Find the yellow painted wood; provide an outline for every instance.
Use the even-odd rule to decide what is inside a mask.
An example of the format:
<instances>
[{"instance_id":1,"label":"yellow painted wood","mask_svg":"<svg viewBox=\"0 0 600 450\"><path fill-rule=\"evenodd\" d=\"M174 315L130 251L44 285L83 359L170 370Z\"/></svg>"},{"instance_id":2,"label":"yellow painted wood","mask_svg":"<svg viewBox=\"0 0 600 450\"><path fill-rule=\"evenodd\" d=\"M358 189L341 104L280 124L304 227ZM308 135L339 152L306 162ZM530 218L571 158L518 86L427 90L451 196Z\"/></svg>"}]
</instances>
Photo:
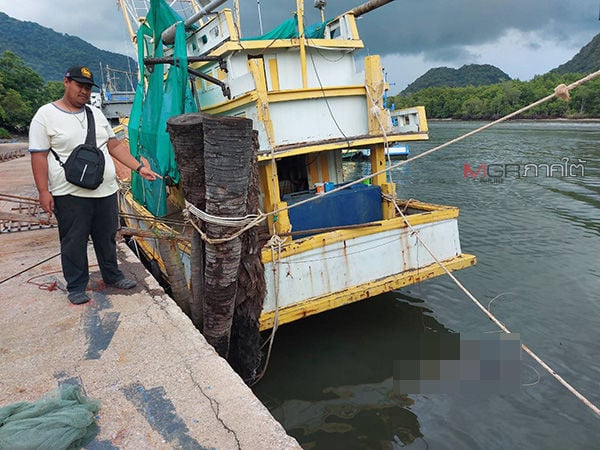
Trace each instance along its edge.
<instances>
[{"instance_id":1,"label":"yellow painted wood","mask_svg":"<svg viewBox=\"0 0 600 450\"><path fill-rule=\"evenodd\" d=\"M299 39L278 39L269 41L261 40L249 40L241 42L231 41L223 44L210 53L211 56L222 56L231 53L241 51L255 53L263 50L276 49L283 49L297 47L299 46ZM307 46L345 50L359 49L364 48L364 43L360 40L317 39L306 39Z\"/></svg>"},{"instance_id":2,"label":"yellow painted wood","mask_svg":"<svg viewBox=\"0 0 600 450\"><path fill-rule=\"evenodd\" d=\"M236 26L231 9L225 9L217 14L225 14L225 19L226 25L228 29L231 41L239 42L239 37L238 30L241 30L240 25ZM239 9L239 6L236 0L236 8ZM239 13L237 16L239 20Z\"/></svg>"},{"instance_id":3,"label":"yellow painted wood","mask_svg":"<svg viewBox=\"0 0 600 450\"><path fill-rule=\"evenodd\" d=\"M383 219L391 219L396 216L396 212L395 207L393 202L382 198L382 215ZM396 191L396 184L387 182L380 185L382 190L382 194L387 195L391 195L389 196L395 197Z\"/></svg>"},{"instance_id":4,"label":"yellow painted wood","mask_svg":"<svg viewBox=\"0 0 600 450\"><path fill-rule=\"evenodd\" d=\"M353 41L354 40L358 40L360 39L357 25L356 24L356 19L354 15L355 14L348 14L347 16L349 28L350 28Z\"/></svg>"},{"instance_id":5,"label":"yellow painted wood","mask_svg":"<svg viewBox=\"0 0 600 450\"><path fill-rule=\"evenodd\" d=\"M278 325L284 324L361 300L445 274L444 269L435 263L424 268L407 271L393 276L363 284L341 291L308 300L294 305L279 309L278 314ZM442 262L451 271L460 270L476 264L476 256L468 254L463 254L459 256ZM262 314L259 319L261 331L273 328L275 312L271 311Z\"/></svg>"},{"instance_id":6,"label":"yellow painted wood","mask_svg":"<svg viewBox=\"0 0 600 450\"><path fill-rule=\"evenodd\" d=\"M349 86L347 87L331 87L324 90L312 88L285 90L286 91L267 92L267 98L269 103L287 102L299 100L316 99L320 99L325 95L329 98L335 97L352 96L365 96L365 86ZM256 101L257 97L256 91L251 91L232 100L228 100L209 106L203 107L202 111L208 114L215 115L224 115L233 110L241 108Z\"/></svg>"},{"instance_id":7,"label":"yellow painted wood","mask_svg":"<svg viewBox=\"0 0 600 450\"><path fill-rule=\"evenodd\" d=\"M385 147L383 143L381 143L370 147L370 153L371 173L374 173L382 171L386 168L386 164ZM386 173L384 172L379 174L372 177L372 183L380 186L384 185L387 181Z\"/></svg>"},{"instance_id":8,"label":"yellow painted wood","mask_svg":"<svg viewBox=\"0 0 600 450\"><path fill-rule=\"evenodd\" d=\"M309 180L308 181L309 187L314 185L316 183L322 182L329 181L329 167L328 156L326 152L320 152L313 155L307 156L308 160L307 160Z\"/></svg>"},{"instance_id":9,"label":"yellow painted wood","mask_svg":"<svg viewBox=\"0 0 600 450\"><path fill-rule=\"evenodd\" d=\"M328 154L325 152L321 152L320 151L318 160L319 164L319 172L320 180L316 182L323 182L330 181L329 172L329 161Z\"/></svg>"},{"instance_id":10,"label":"yellow painted wood","mask_svg":"<svg viewBox=\"0 0 600 450\"><path fill-rule=\"evenodd\" d=\"M269 101L273 103L280 102L286 102L298 100L307 100L338 97L355 96L365 97L365 90L364 86L339 86L337 87L311 88L297 89L293 89L277 92L273 92L269 93Z\"/></svg>"},{"instance_id":11,"label":"yellow painted wood","mask_svg":"<svg viewBox=\"0 0 600 450\"><path fill-rule=\"evenodd\" d=\"M254 79L256 88L256 102L257 118L263 125L270 147L273 149L275 140L274 137L274 129L270 114L265 73L264 72L264 63L262 59L252 59L248 61L249 70Z\"/></svg>"},{"instance_id":12,"label":"yellow painted wood","mask_svg":"<svg viewBox=\"0 0 600 450\"><path fill-rule=\"evenodd\" d=\"M318 249L334 243L383 232L408 227L402 217L395 217L397 218L379 221L380 226L372 226L360 228L338 230L311 236L300 240L294 241L281 248L280 258L284 258L311 250ZM446 220L456 219L459 214L458 208L454 207L439 205L427 204L410 201L410 207L424 211L420 213L408 215L407 219L411 226L414 226ZM262 250L261 257L263 264L272 261L272 255L270 249L266 248ZM407 203L402 201L398 201L399 206L402 207Z\"/></svg>"},{"instance_id":13,"label":"yellow painted wood","mask_svg":"<svg viewBox=\"0 0 600 450\"><path fill-rule=\"evenodd\" d=\"M378 116L383 118L383 96L385 85L379 54L365 57L365 84L367 91L367 104L368 124L369 134L383 134ZM377 109L378 113L376 115L372 110Z\"/></svg>"},{"instance_id":14,"label":"yellow painted wood","mask_svg":"<svg viewBox=\"0 0 600 450\"><path fill-rule=\"evenodd\" d=\"M416 108L418 113L419 123L419 128L421 132L428 132L428 123L426 115L425 107L423 106L417 106Z\"/></svg>"},{"instance_id":15,"label":"yellow painted wood","mask_svg":"<svg viewBox=\"0 0 600 450\"><path fill-rule=\"evenodd\" d=\"M297 0L297 16L299 35L300 60L302 80L302 87L306 89L308 85L307 78L306 55L306 41L303 21L304 19L304 0Z\"/></svg>"},{"instance_id":16,"label":"yellow painted wood","mask_svg":"<svg viewBox=\"0 0 600 450\"><path fill-rule=\"evenodd\" d=\"M361 149L366 148L378 143L382 142L383 136L363 136L361 137L350 137L346 140L323 141L312 143L306 143L302 144L275 148L275 157L280 158L318 152L342 149ZM424 133L413 133L409 134L403 134L387 135L388 143L405 142L428 140L428 134ZM270 153L265 153L258 154L258 160L263 161L271 158Z\"/></svg>"},{"instance_id":17,"label":"yellow painted wood","mask_svg":"<svg viewBox=\"0 0 600 450\"><path fill-rule=\"evenodd\" d=\"M281 209L287 208L287 203L280 200L279 182L275 162L270 162L259 164L259 175L262 191L264 195L263 200L263 205L266 214ZM290 233L291 227L288 210L286 209L275 215L271 215L267 218L269 230L278 233Z\"/></svg>"},{"instance_id":18,"label":"yellow painted wood","mask_svg":"<svg viewBox=\"0 0 600 450\"><path fill-rule=\"evenodd\" d=\"M307 163L308 171L308 175L309 179L308 180L309 187L313 186L319 179L318 157L320 153L317 153L313 155L309 155L306 157L311 159Z\"/></svg>"},{"instance_id":19,"label":"yellow painted wood","mask_svg":"<svg viewBox=\"0 0 600 450\"><path fill-rule=\"evenodd\" d=\"M278 63L276 58L273 58L268 60L269 67L269 71L271 82L271 86L272 90L278 91L280 89L278 69ZM271 101L270 98L269 101Z\"/></svg>"}]
</instances>

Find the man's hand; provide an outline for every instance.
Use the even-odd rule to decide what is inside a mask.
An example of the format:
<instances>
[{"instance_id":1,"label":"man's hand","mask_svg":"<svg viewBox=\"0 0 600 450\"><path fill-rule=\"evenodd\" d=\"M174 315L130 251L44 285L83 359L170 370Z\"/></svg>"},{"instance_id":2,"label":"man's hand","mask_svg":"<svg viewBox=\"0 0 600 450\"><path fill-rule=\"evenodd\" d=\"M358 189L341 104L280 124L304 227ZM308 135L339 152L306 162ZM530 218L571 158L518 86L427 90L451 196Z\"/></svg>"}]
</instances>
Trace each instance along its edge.
<instances>
[{"instance_id":1,"label":"man's hand","mask_svg":"<svg viewBox=\"0 0 600 450\"><path fill-rule=\"evenodd\" d=\"M54 206L54 200L52 194L48 191L47 190L39 193L39 201L43 210L49 215L49 218L51 218L53 214Z\"/></svg>"},{"instance_id":2,"label":"man's hand","mask_svg":"<svg viewBox=\"0 0 600 450\"><path fill-rule=\"evenodd\" d=\"M154 181L157 177L158 178L162 179L162 177L158 174L151 170L148 166L144 165L138 172L141 177L145 179L150 181Z\"/></svg>"}]
</instances>

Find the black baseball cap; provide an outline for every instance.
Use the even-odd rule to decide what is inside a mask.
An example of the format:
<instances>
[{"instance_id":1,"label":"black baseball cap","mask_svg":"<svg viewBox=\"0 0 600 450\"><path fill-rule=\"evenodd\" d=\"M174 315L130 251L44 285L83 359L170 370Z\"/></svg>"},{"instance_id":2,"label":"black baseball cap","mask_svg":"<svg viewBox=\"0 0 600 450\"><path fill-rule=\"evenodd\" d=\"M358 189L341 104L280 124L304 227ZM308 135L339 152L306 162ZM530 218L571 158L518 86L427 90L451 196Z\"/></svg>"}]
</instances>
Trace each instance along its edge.
<instances>
[{"instance_id":1,"label":"black baseball cap","mask_svg":"<svg viewBox=\"0 0 600 450\"><path fill-rule=\"evenodd\" d=\"M89 84L94 86L99 87L94 81L92 72L88 67L84 66L72 66L66 71L65 76L66 78L71 79L83 84Z\"/></svg>"}]
</instances>

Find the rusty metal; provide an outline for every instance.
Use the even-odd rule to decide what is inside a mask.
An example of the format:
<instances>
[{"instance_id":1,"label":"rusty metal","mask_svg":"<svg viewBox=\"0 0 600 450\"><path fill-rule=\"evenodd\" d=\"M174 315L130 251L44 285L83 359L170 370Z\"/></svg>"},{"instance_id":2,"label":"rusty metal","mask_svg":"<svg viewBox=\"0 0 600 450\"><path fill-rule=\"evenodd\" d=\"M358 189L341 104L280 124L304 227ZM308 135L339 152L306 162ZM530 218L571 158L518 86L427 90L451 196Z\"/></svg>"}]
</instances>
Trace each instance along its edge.
<instances>
[{"instance_id":1,"label":"rusty metal","mask_svg":"<svg viewBox=\"0 0 600 450\"><path fill-rule=\"evenodd\" d=\"M358 17L393 1L394 0L372 0L364 3L356 7L349 11L349 12L354 14L355 17Z\"/></svg>"},{"instance_id":2,"label":"rusty metal","mask_svg":"<svg viewBox=\"0 0 600 450\"><path fill-rule=\"evenodd\" d=\"M57 226L56 218L49 218L41 207L38 200L34 198L18 196L7 194L0 194L0 201L17 204L8 210L0 210L0 233L4 233L22 231L26 231L49 228Z\"/></svg>"},{"instance_id":3,"label":"rusty metal","mask_svg":"<svg viewBox=\"0 0 600 450\"><path fill-rule=\"evenodd\" d=\"M18 149L20 150L16 150L5 152L0 152L0 162L5 162L14 159L18 158L23 157L27 154L27 150L25 149Z\"/></svg>"}]
</instances>

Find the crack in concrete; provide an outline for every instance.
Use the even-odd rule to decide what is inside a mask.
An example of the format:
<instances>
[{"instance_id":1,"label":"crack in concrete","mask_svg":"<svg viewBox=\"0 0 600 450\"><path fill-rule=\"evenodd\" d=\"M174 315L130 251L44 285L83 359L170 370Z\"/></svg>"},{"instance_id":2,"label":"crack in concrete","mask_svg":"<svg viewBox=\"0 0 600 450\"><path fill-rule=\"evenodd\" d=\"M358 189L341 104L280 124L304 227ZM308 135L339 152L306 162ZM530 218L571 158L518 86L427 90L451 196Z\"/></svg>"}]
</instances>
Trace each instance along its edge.
<instances>
[{"instance_id":1,"label":"crack in concrete","mask_svg":"<svg viewBox=\"0 0 600 450\"><path fill-rule=\"evenodd\" d=\"M214 414L216 418L227 431L232 435L236 442L238 450L242 448L238 437L235 431L226 424L224 420L220 416L220 406L219 402L207 394L199 383L194 378L192 369L189 364L186 363L185 366L187 372L192 382L197 388L200 392L209 402Z\"/></svg>"}]
</instances>

